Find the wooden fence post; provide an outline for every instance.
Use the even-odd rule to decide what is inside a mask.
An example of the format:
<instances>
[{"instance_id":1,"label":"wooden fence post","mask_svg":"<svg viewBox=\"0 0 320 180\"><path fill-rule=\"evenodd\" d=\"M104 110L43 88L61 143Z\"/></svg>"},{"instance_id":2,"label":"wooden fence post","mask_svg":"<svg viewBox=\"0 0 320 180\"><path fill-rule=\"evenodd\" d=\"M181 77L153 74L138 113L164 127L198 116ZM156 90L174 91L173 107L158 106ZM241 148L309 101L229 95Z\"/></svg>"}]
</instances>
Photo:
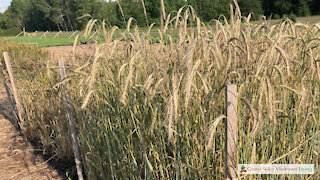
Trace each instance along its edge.
<instances>
[{"instance_id":1,"label":"wooden fence post","mask_svg":"<svg viewBox=\"0 0 320 180\"><path fill-rule=\"evenodd\" d=\"M35 37L37 36L37 32L39 31L34 31L36 32L32 33L33 34L30 36Z\"/></svg>"},{"instance_id":2,"label":"wooden fence post","mask_svg":"<svg viewBox=\"0 0 320 180\"><path fill-rule=\"evenodd\" d=\"M5 62L9 76L12 88L14 99L15 99L18 116L19 118L20 126L23 130L23 124L22 126L23 121L22 112L22 105L20 101L20 99L17 88L15 80L14 75L11 64L8 53L7 52L3 52L3 54Z\"/></svg>"},{"instance_id":3,"label":"wooden fence post","mask_svg":"<svg viewBox=\"0 0 320 180\"><path fill-rule=\"evenodd\" d=\"M52 38L54 39L58 37L59 35L60 33L61 35L62 31L60 31Z\"/></svg>"},{"instance_id":4,"label":"wooden fence post","mask_svg":"<svg viewBox=\"0 0 320 180\"><path fill-rule=\"evenodd\" d=\"M17 37L24 33L23 31L21 32L14 37Z\"/></svg>"},{"instance_id":5,"label":"wooden fence post","mask_svg":"<svg viewBox=\"0 0 320 180\"><path fill-rule=\"evenodd\" d=\"M88 40L92 39L98 32L99 31L95 31L89 38Z\"/></svg>"},{"instance_id":6,"label":"wooden fence post","mask_svg":"<svg viewBox=\"0 0 320 180\"><path fill-rule=\"evenodd\" d=\"M75 126L75 122L72 114L72 110L70 101L67 91L66 83L65 82L62 84L64 93L63 94L63 100L65 101L67 113L68 120L70 133L71 135L71 139L74 152L76 166L78 177L79 180L83 180L84 179L83 176L81 164L81 158L78 144ZM64 63L63 61L59 61L59 67L61 79L63 82L66 78L66 74L65 70Z\"/></svg>"},{"instance_id":7,"label":"wooden fence post","mask_svg":"<svg viewBox=\"0 0 320 180\"><path fill-rule=\"evenodd\" d=\"M6 80L4 72L4 68L2 63L1 62L0 60L0 74L3 80L3 81L6 91L8 98L8 100L10 104L15 116L17 120L17 122L16 122L19 128L21 129L20 125L20 121L17 111L16 113L16 108L14 102L13 102L11 94L7 83Z\"/></svg>"},{"instance_id":8,"label":"wooden fence post","mask_svg":"<svg viewBox=\"0 0 320 180\"><path fill-rule=\"evenodd\" d=\"M48 31L44 32L44 34L39 38L42 39L43 37L46 38L46 34L50 31Z\"/></svg>"},{"instance_id":9,"label":"wooden fence post","mask_svg":"<svg viewBox=\"0 0 320 180\"><path fill-rule=\"evenodd\" d=\"M77 30L74 32L73 33L71 36L70 35L68 39L70 39L79 31Z\"/></svg>"},{"instance_id":10,"label":"wooden fence post","mask_svg":"<svg viewBox=\"0 0 320 180\"><path fill-rule=\"evenodd\" d=\"M225 163L226 168L225 171L225 175L226 179L236 179L237 177L237 156L236 158L237 150L238 133L237 124L237 88L236 84L227 84L226 87L226 112L225 131L226 137L225 154L226 152Z\"/></svg>"}]
</instances>

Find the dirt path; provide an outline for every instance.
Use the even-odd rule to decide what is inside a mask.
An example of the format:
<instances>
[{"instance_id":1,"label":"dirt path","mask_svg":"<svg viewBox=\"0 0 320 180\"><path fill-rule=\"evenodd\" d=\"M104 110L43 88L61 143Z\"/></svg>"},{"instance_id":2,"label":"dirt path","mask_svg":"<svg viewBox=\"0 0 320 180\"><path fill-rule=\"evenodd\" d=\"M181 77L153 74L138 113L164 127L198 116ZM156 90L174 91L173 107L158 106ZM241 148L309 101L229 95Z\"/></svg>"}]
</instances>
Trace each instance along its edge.
<instances>
[{"instance_id":1,"label":"dirt path","mask_svg":"<svg viewBox=\"0 0 320 180\"><path fill-rule=\"evenodd\" d=\"M94 44L90 44L88 45L80 45L76 47L75 51L73 50L73 46L64 46L48 47L40 48L43 50L49 52L49 53L52 58L53 59L57 61L61 60L65 61L74 60L76 56L77 57L88 57L93 56L95 52L94 48Z\"/></svg>"},{"instance_id":2,"label":"dirt path","mask_svg":"<svg viewBox=\"0 0 320 180\"><path fill-rule=\"evenodd\" d=\"M14 116L12 113L11 107L8 101L6 92L3 84L1 81L0 86L0 180L32 180L55 179L62 179L58 172L51 167L48 163L52 158L45 159L41 156L42 150L40 149L36 149L27 141L23 137L15 128L10 121L14 121Z\"/></svg>"}]
</instances>

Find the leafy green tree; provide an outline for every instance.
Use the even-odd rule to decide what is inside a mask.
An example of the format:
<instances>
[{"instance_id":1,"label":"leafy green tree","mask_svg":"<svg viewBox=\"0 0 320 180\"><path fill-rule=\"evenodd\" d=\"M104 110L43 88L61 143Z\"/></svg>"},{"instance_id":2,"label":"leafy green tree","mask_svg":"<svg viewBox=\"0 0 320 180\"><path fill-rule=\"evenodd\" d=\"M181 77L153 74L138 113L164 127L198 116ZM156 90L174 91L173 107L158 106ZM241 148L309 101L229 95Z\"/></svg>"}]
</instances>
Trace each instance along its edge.
<instances>
[{"instance_id":1,"label":"leafy green tree","mask_svg":"<svg viewBox=\"0 0 320 180\"><path fill-rule=\"evenodd\" d=\"M166 0L164 1L166 12L167 14L173 11L177 11L178 10L185 5L186 5L186 1L182 0Z\"/></svg>"},{"instance_id":2,"label":"leafy green tree","mask_svg":"<svg viewBox=\"0 0 320 180\"><path fill-rule=\"evenodd\" d=\"M120 2L122 9L124 13L125 19L127 20L131 17L133 17L134 18L136 23L143 26L146 24L143 12L143 10L142 6L140 2L135 0L121 0Z\"/></svg>"},{"instance_id":3,"label":"leafy green tree","mask_svg":"<svg viewBox=\"0 0 320 180\"><path fill-rule=\"evenodd\" d=\"M207 21L217 18L221 15L223 15L227 17L229 17L229 5L231 2L231 0L187 0L188 4L194 7L196 11L202 20Z\"/></svg>"},{"instance_id":4,"label":"leafy green tree","mask_svg":"<svg viewBox=\"0 0 320 180\"><path fill-rule=\"evenodd\" d=\"M109 3L104 3L103 6L101 13L101 15L100 19L104 19L106 20L108 24L113 26L115 25L120 26L118 25L122 24L123 18L119 19L117 16L117 10L118 6L116 2L107 2Z\"/></svg>"},{"instance_id":5,"label":"leafy green tree","mask_svg":"<svg viewBox=\"0 0 320 180\"><path fill-rule=\"evenodd\" d=\"M12 0L10 5L5 13L8 18L8 28L17 26L18 27L24 27L27 25L28 17L28 12L30 8L30 1L26 0Z\"/></svg>"},{"instance_id":6,"label":"leafy green tree","mask_svg":"<svg viewBox=\"0 0 320 180\"><path fill-rule=\"evenodd\" d=\"M238 3L240 7L242 15L245 16L246 16L250 13L252 13L254 19L257 19L263 14L262 3L260 0L238 0Z\"/></svg>"},{"instance_id":7,"label":"leafy green tree","mask_svg":"<svg viewBox=\"0 0 320 180\"><path fill-rule=\"evenodd\" d=\"M44 19L50 20L48 21L52 23L53 23L53 29L62 30L72 30L73 28L70 17L68 13L68 8L69 8L71 4L70 0L37 0L36 4L36 8L44 15Z\"/></svg>"},{"instance_id":8,"label":"leafy green tree","mask_svg":"<svg viewBox=\"0 0 320 180\"><path fill-rule=\"evenodd\" d=\"M310 16L311 14L309 7L309 2L310 4L309 0L296 0L292 3L295 4L294 13L295 14L298 16Z\"/></svg>"},{"instance_id":9,"label":"leafy green tree","mask_svg":"<svg viewBox=\"0 0 320 180\"><path fill-rule=\"evenodd\" d=\"M141 26L147 25L147 23L142 5L141 0L119 0L125 16L124 19L116 1L110 0L21 0L12 0L11 4L6 12L0 15L0 29L16 28L20 29L25 26L28 31L43 30L70 30L83 29L90 18L100 19L101 20L105 19L111 25L116 25L124 28L127 20L132 17L136 20L132 23L136 23ZM258 18L262 14L280 17L291 15L306 16L313 14L320 14L320 5L319 0L238 0L239 5L244 16L253 13L253 18ZM209 21L218 18L222 15L229 17L229 5L233 0L164 0L165 9L167 16L171 11L176 11L183 6L187 4L193 6L196 11L198 16L204 21ZM161 4L161 0L144 0L147 15L148 23L153 23L160 24L160 17L162 13ZM78 18L89 13L91 17Z\"/></svg>"},{"instance_id":10,"label":"leafy green tree","mask_svg":"<svg viewBox=\"0 0 320 180\"><path fill-rule=\"evenodd\" d=\"M294 14L298 16L308 16L313 14L317 14L316 11L320 11L320 5L319 0L263 0L263 8L266 16L267 15L277 15L282 16L292 14Z\"/></svg>"},{"instance_id":11,"label":"leafy green tree","mask_svg":"<svg viewBox=\"0 0 320 180\"><path fill-rule=\"evenodd\" d=\"M313 0L310 2L310 6L308 7L310 7L310 11L311 11L313 15L320 15L320 5L319 0Z\"/></svg>"},{"instance_id":12,"label":"leafy green tree","mask_svg":"<svg viewBox=\"0 0 320 180\"><path fill-rule=\"evenodd\" d=\"M262 5L263 11L264 9L264 14L268 16L272 15L273 13L273 5L273 1L267 0L263 0ZM274 13L274 14L278 14L276 13Z\"/></svg>"},{"instance_id":13,"label":"leafy green tree","mask_svg":"<svg viewBox=\"0 0 320 180\"><path fill-rule=\"evenodd\" d=\"M147 15L149 22L159 22L160 15L161 11L161 1L159 0L145 0L144 3L146 8L147 14Z\"/></svg>"},{"instance_id":14,"label":"leafy green tree","mask_svg":"<svg viewBox=\"0 0 320 180\"><path fill-rule=\"evenodd\" d=\"M7 20L6 16L2 13L0 13L0 29L7 29Z\"/></svg>"}]
</instances>

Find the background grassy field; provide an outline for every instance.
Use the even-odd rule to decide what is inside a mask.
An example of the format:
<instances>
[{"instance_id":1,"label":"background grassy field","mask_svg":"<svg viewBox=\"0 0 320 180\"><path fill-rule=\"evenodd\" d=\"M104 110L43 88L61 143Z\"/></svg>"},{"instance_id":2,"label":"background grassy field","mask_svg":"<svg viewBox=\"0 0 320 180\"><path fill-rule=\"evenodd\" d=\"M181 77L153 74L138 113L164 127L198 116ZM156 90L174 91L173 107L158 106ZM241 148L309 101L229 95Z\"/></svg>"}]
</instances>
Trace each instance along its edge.
<instances>
[{"instance_id":1,"label":"background grassy field","mask_svg":"<svg viewBox=\"0 0 320 180\"><path fill-rule=\"evenodd\" d=\"M58 37L54 39L54 35L48 35L47 38L44 38L40 39L41 36L31 37L25 37L21 36L17 37L10 37L8 38L8 42L20 43L25 44L33 44L39 47L44 47L57 46L72 45L75 39L74 37L70 39L69 40L69 35L61 35Z\"/></svg>"},{"instance_id":2,"label":"background grassy field","mask_svg":"<svg viewBox=\"0 0 320 180\"><path fill-rule=\"evenodd\" d=\"M10 37L2 37L1 36L0 41L6 40L9 42L28 44L32 44L41 47L63 46L68 45L73 45L75 38L75 36L69 39L69 38L72 33L73 32L67 32L68 34L67 35L63 34L58 36L59 37L54 38L55 35L49 35L48 34L46 38L40 38L44 32L37 32L35 37L25 37L21 36L15 37L14 36ZM313 24L320 23L320 16L312 16L308 17L301 17L297 18L297 22L311 25ZM114 36L113 35L113 40L122 37L121 33L125 32L127 30L125 29L118 29L120 30L116 30ZM283 21L282 19L274 19L272 20L268 20L269 23L270 21L270 25L274 25L279 23ZM157 31L153 30L151 34L153 41L157 40L159 36ZM176 30L175 30L167 32L175 39L177 39L178 35L178 31ZM94 39L99 42L103 42L104 40L104 36L100 34ZM142 28L139 28L139 32L142 33L146 33L148 30L147 26ZM258 25L265 22L259 21L253 21L250 23L257 25ZM78 38L78 43L87 41L86 39L81 39L81 35L79 39ZM54 33L58 33L56 32L51 32L51 34ZM92 43L95 40L91 40ZM80 34L82 33L77 33Z\"/></svg>"},{"instance_id":3,"label":"background grassy field","mask_svg":"<svg viewBox=\"0 0 320 180\"><path fill-rule=\"evenodd\" d=\"M311 16L307 17L297 17L296 20L297 23L302 23L306 24L311 25L315 24L320 23L320 16ZM284 20L282 19L272 19L270 20L269 20L271 25L277 24L282 22ZM261 24L261 21L257 20L256 21L252 21L253 24Z\"/></svg>"}]
</instances>

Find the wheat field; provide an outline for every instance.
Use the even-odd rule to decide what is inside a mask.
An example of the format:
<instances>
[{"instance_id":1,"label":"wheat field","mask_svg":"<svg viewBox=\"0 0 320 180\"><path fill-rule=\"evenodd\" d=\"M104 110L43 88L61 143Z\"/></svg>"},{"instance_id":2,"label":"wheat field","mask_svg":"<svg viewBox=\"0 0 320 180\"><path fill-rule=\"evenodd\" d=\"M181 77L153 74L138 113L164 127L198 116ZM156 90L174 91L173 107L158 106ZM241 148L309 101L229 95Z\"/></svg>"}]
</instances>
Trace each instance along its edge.
<instances>
[{"instance_id":1,"label":"wheat field","mask_svg":"<svg viewBox=\"0 0 320 180\"><path fill-rule=\"evenodd\" d=\"M70 96L76 123L81 156L87 179L220 179L224 177L225 136L224 132L225 96L224 92L225 84L231 82L238 85L238 127L239 134L237 156L238 164L315 164L315 175L294 175L295 179L305 178L320 179L319 167L320 161L320 45L320 24L310 25L295 23L288 19L279 24L272 25L266 20L257 25L250 23L250 15L244 18L236 2L231 7L231 17L228 21L223 15L219 20L214 20L216 26L208 26L202 23L191 6L185 6L175 13L168 14L163 29L158 29L159 36L155 44L149 33L154 28L151 24L149 31L140 35L138 27L134 27L132 18L128 22L128 27L122 38L111 40L116 27L107 27L105 23L91 20L83 34L85 36L96 29L104 33L105 42L95 44L95 54L91 57L79 57L74 60L66 62L68 92ZM56 61L50 60L46 53L34 47L19 45L12 45L1 48L10 52L24 109L25 126L27 138L40 140L43 146L57 154L59 158L72 160L73 154L67 124L66 110L61 98L61 84ZM238 177L242 179L282 179L291 175L256 175ZM178 38L174 38L165 32L171 29L179 31Z\"/></svg>"}]
</instances>

